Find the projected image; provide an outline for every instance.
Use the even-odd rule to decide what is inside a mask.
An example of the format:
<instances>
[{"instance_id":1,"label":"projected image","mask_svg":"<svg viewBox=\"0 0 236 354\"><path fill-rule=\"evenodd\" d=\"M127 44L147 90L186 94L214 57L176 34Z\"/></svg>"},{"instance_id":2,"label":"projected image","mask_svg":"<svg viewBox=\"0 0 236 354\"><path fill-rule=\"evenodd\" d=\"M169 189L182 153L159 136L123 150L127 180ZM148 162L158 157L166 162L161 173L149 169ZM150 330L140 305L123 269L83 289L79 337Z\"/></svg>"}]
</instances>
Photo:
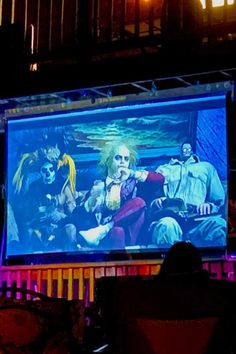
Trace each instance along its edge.
<instances>
[{"instance_id":1,"label":"projected image","mask_svg":"<svg viewBox=\"0 0 236 354\"><path fill-rule=\"evenodd\" d=\"M126 251L139 252L151 250L167 249L174 243L181 240L189 240L199 247L221 247L226 245L226 209L227 181L226 128L225 109L219 108L155 114L144 107L126 113L104 110L92 115L88 112L86 116L79 114L63 114L53 117L32 118L8 122L8 168L7 247L7 255L64 252L94 253L99 252L119 252Z\"/></svg>"}]
</instances>

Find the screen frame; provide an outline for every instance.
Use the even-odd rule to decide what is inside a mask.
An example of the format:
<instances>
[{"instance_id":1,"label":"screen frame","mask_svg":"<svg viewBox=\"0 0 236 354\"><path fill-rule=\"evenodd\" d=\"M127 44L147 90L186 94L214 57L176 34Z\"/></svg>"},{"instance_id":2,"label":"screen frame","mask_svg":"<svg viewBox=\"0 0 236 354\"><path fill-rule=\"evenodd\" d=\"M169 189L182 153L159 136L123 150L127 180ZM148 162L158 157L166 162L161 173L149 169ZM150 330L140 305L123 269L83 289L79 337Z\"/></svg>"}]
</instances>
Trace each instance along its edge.
<instances>
[{"instance_id":1,"label":"screen frame","mask_svg":"<svg viewBox=\"0 0 236 354\"><path fill-rule=\"evenodd\" d=\"M66 263L71 262L73 263L119 261L134 260L162 259L168 251L167 249L157 249L153 250L149 249L143 250L139 252L130 250L114 251L94 251L82 253L82 252L57 252L31 254L9 255L6 254L6 230L7 210L5 202L4 223L2 241L3 246L2 255L2 263L7 265L24 264L32 264ZM59 112L46 113L47 119L56 119L63 115L82 116L91 115L105 111L111 113L115 110L119 111L123 111L128 108L128 111L137 110L141 107L150 105L157 115L159 112L164 113L168 110L171 102L176 102L183 107L188 108L191 104L191 111L197 106L198 102L205 102L206 106L210 102L207 108L216 108L216 104L222 107L222 102L225 101L226 113L226 123L228 126L228 112L229 98L232 92L227 88L221 92L197 93L188 96L180 97L178 95L165 98L152 97L148 99L142 100L137 104L136 97L135 101L129 100L126 106L122 104L113 102L105 108L95 107L84 108L73 110L69 110L66 112ZM5 170L8 171L7 160L7 151L8 123L12 123L17 124L18 119L20 124L24 121L28 124L31 119L33 124L41 121L44 114L40 113L21 115L21 117L6 117L7 122L6 126L5 143ZM227 249L227 239L226 246L222 247L206 248L199 248L200 252L205 256L221 258L225 253ZM8 191L7 178L7 173L5 179L5 185ZM214 97L213 101L209 100ZM229 170L229 161L227 161L228 165Z\"/></svg>"}]
</instances>

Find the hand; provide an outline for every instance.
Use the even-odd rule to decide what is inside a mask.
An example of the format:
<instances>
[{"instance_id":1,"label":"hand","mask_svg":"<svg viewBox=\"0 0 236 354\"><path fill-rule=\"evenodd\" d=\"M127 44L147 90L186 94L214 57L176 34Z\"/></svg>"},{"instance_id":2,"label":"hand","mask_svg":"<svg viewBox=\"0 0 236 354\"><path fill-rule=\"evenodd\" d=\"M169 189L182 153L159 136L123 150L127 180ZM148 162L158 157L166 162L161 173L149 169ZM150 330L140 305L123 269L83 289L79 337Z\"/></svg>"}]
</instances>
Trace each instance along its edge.
<instances>
[{"instance_id":1,"label":"hand","mask_svg":"<svg viewBox=\"0 0 236 354\"><path fill-rule=\"evenodd\" d=\"M152 201L151 206L152 207L156 207L158 209L162 209L163 207L163 201L166 200L166 197L159 197Z\"/></svg>"},{"instance_id":2,"label":"hand","mask_svg":"<svg viewBox=\"0 0 236 354\"><path fill-rule=\"evenodd\" d=\"M90 196L95 199L97 198L103 193L104 189L104 182L99 180L97 180L96 182L95 180L93 187L92 187L90 192Z\"/></svg>"},{"instance_id":3,"label":"hand","mask_svg":"<svg viewBox=\"0 0 236 354\"><path fill-rule=\"evenodd\" d=\"M132 173L134 171L126 167L120 167L117 172L116 177L118 179L121 181L123 181L127 180L130 176Z\"/></svg>"},{"instance_id":4,"label":"hand","mask_svg":"<svg viewBox=\"0 0 236 354\"><path fill-rule=\"evenodd\" d=\"M207 203L203 203L197 206L197 213L200 215L209 215L211 212L211 204Z\"/></svg>"},{"instance_id":5,"label":"hand","mask_svg":"<svg viewBox=\"0 0 236 354\"><path fill-rule=\"evenodd\" d=\"M47 194L46 197L46 199L48 203L48 205L51 205L52 204L56 206L58 205L58 200L56 196L52 196L51 194Z\"/></svg>"}]
</instances>

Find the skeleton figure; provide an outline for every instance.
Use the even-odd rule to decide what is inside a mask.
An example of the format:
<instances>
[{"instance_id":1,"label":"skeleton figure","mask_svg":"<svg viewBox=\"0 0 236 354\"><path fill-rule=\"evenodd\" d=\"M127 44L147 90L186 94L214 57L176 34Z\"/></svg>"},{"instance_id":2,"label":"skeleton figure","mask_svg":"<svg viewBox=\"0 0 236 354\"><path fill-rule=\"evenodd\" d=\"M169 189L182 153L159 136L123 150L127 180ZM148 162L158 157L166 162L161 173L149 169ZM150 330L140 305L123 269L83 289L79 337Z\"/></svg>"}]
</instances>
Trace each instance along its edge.
<instances>
[{"instance_id":1,"label":"skeleton figure","mask_svg":"<svg viewBox=\"0 0 236 354\"><path fill-rule=\"evenodd\" d=\"M27 205L27 211L28 215L26 224L29 242L32 251L48 251L56 249L63 250L73 250L76 246L75 240L76 238L76 231L74 225L70 224L64 224L61 228L60 223L62 219L63 219L73 211L76 206L75 195L71 190L69 181L59 173L57 165L51 161L43 160L39 166L40 179L37 180L31 183L28 193L25 197Z\"/></svg>"},{"instance_id":2,"label":"skeleton figure","mask_svg":"<svg viewBox=\"0 0 236 354\"><path fill-rule=\"evenodd\" d=\"M34 152L22 154L21 158L19 159L16 171L13 177L13 186L15 191L15 195L19 195L26 194L29 190L31 183L37 180L42 176L45 184L52 184L55 180L57 172L61 169L66 169L67 173L62 173L65 175L67 174L66 181L68 184L72 193L75 195L76 193L76 177L75 164L73 158L69 155L65 153L62 154L60 150L57 145L48 145L35 150ZM40 169L37 167L40 166Z\"/></svg>"},{"instance_id":3,"label":"skeleton figure","mask_svg":"<svg viewBox=\"0 0 236 354\"><path fill-rule=\"evenodd\" d=\"M44 185L45 184L51 184L55 181L56 175L55 170L53 164L49 162L45 162L42 166L40 170L40 173L42 177Z\"/></svg>"},{"instance_id":4,"label":"skeleton figure","mask_svg":"<svg viewBox=\"0 0 236 354\"><path fill-rule=\"evenodd\" d=\"M47 251L54 247L67 250L71 250L75 242L74 241L76 231L73 225L67 224L60 227L60 221L66 216L73 212L76 205L75 199L77 195L76 188L76 172L74 160L70 155L63 151L65 147L61 142L61 136L54 131L44 130L39 140L34 142L30 148L30 152L26 149L19 157L14 175L12 179L13 191L11 204L12 204L18 230L19 240L19 245L23 253L28 252Z\"/></svg>"}]
</instances>

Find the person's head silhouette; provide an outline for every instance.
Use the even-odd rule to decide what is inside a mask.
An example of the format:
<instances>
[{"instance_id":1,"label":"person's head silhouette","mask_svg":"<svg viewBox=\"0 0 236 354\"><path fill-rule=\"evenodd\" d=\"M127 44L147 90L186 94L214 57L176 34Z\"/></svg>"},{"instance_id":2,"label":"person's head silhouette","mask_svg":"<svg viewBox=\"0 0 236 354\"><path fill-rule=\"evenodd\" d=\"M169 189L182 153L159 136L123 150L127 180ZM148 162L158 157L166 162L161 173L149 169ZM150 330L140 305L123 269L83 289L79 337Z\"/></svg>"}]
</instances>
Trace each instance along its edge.
<instances>
[{"instance_id":1,"label":"person's head silhouette","mask_svg":"<svg viewBox=\"0 0 236 354\"><path fill-rule=\"evenodd\" d=\"M202 260L198 250L194 245L188 242L183 241L174 244L169 250L163 262L160 273L162 275L176 273L188 273L197 272L202 270Z\"/></svg>"}]
</instances>

